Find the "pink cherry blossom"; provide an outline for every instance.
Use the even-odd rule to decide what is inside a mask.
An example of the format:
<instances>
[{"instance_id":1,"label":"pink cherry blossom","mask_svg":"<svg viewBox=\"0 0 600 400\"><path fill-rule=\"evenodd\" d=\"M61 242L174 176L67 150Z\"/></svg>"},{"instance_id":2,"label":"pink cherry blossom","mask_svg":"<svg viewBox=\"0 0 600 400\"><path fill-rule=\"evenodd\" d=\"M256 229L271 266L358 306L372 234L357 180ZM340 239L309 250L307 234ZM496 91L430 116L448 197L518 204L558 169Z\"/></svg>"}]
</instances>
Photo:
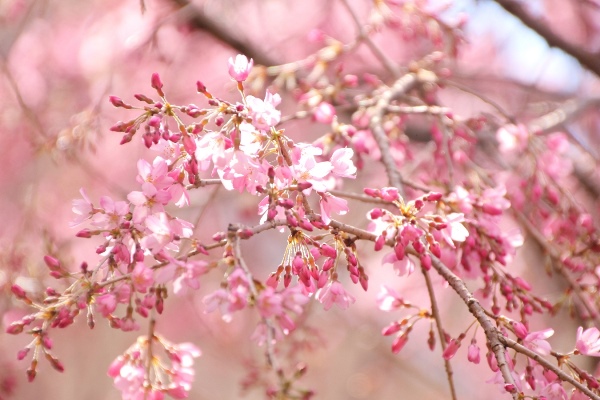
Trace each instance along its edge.
<instances>
[{"instance_id":1,"label":"pink cherry blossom","mask_svg":"<svg viewBox=\"0 0 600 400\"><path fill-rule=\"evenodd\" d=\"M86 193L82 187L80 193L83 199L74 199L72 202L72 211L77 215L70 224L71 227L78 225L87 219L91 218L93 214L93 206Z\"/></svg>"},{"instance_id":2,"label":"pink cherry blossom","mask_svg":"<svg viewBox=\"0 0 600 400\"><path fill-rule=\"evenodd\" d=\"M95 301L96 309L105 317L106 317L116 310L117 303L117 299L113 293L106 293L96 297Z\"/></svg>"},{"instance_id":3,"label":"pink cherry blossom","mask_svg":"<svg viewBox=\"0 0 600 400\"><path fill-rule=\"evenodd\" d=\"M462 223L465 221L464 215L461 213L451 213L445 217L445 223L448 225L441 232L444 239L451 247L455 247L453 242L464 242L469 235L469 232Z\"/></svg>"},{"instance_id":4,"label":"pink cherry blossom","mask_svg":"<svg viewBox=\"0 0 600 400\"><path fill-rule=\"evenodd\" d=\"M321 102L314 110L313 115L314 119L318 122L325 124L331 124L335 118L336 112L335 108L331 104L327 102Z\"/></svg>"},{"instance_id":5,"label":"pink cherry blossom","mask_svg":"<svg viewBox=\"0 0 600 400\"><path fill-rule=\"evenodd\" d=\"M540 331L532 332L527 335L523 341L524 345L528 348L542 355L549 355L551 350L551 345L545 340L553 335L554 330L550 328Z\"/></svg>"},{"instance_id":6,"label":"pink cherry blossom","mask_svg":"<svg viewBox=\"0 0 600 400\"><path fill-rule=\"evenodd\" d=\"M318 290L315 297L317 300L323 304L325 310L328 310L335 304L342 309L347 309L349 305L355 302L355 298L351 295L347 293L341 283L337 281L331 281L328 285Z\"/></svg>"},{"instance_id":7,"label":"pink cherry blossom","mask_svg":"<svg viewBox=\"0 0 600 400\"><path fill-rule=\"evenodd\" d=\"M331 221L331 214L334 213L341 215L345 215L349 211L348 204L346 200L332 195L328 193L320 193L320 201L319 201L321 213L321 218L325 224L329 224Z\"/></svg>"},{"instance_id":8,"label":"pink cherry blossom","mask_svg":"<svg viewBox=\"0 0 600 400\"><path fill-rule=\"evenodd\" d=\"M137 164L138 174L136 179L141 184L145 183L150 183L158 189L162 189L172 184L173 180L168 174L168 163L161 157L156 157L151 164L145 160L142 159L138 160Z\"/></svg>"},{"instance_id":9,"label":"pink cherry blossom","mask_svg":"<svg viewBox=\"0 0 600 400\"><path fill-rule=\"evenodd\" d=\"M274 289L270 287L266 287L259 295L257 300L256 305L260 313L263 317L267 318L272 316L281 314L283 311L282 302L282 298L279 294L275 293Z\"/></svg>"},{"instance_id":10,"label":"pink cherry blossom","mask_svg":"<svg viewBox=\"0 0 600 400\"><path fill-rule=\"evenodd\" d=\"M131 279L134 287L137 292L145 293L148 289L154 282L153 271L142 263L138 262L134 268L131 274Z\"/></svg>"},{"instance_id":11,"label":"pink cherry blossom","mask_svg":"<svg viewBox=\"0 0 600 400\"><path fill-rule=\"evenodd\" d=\"M583 330L582 326L577 329L576 349L582 354L590 356L600 357L600 331L595 327L593 327Z\"/></svg>"},{"instance_id":12,"label":"pink cherry blossom","mask_svg":"<svg viewBox=\"0 0 600 400\"><path fill-rule=\"evenodd\" d=\"M560 382L553 382L548 384L544 387L543 387L539 393L540 397L548 400L567 400L568 398L567 394L565 390Z\"/></svg>"},{"instance_id":13,"label":"pink cherry blossom","mask_svg":"<svg viewBox=\"0 0 600 400\"><path fill-rule=\"evenodd\" d=\"M410 257L406 256L401 260L398 259L395 252L391 252L384 256L382 260L382 264L384 265L388 264L392 264L393 268L396 272L398 276L409 275L413 272L415 268L415 264Z\"/></svg>"},{"instance_id":14,"label":"pink cherry blossom","mask_svg":"<svg viewBox=\"0 0 600 400\"><path fill-rule=\"evenodd\" d=\"M352 160L354 152L351 148L341 148L336 150L335 150L330 159L330 162L333 168L332 168L331 172L336 175L340 177L355 178L356 176L357 169Z\"/></svg>"},{"instance_id":15,"label":"pink cherry blossom","mask_svg":"<svg viewBox=\"0 0 600 400\"><path fill-rule=\"evenodd\" d=\"M147 181L142 184L142 191L132 191L127 195L127 199L135 206L132 221L135 223L142 223L147 216L151 214L164 211L164 205L168 204L171 199L171 194L166 190L157 190L155 186Z\"/></svg>"},{"instance_id":16,"label":"pink cherry blossom","mask_svg":"<svg viewBox=\"0 0 600 400\"><path fill-rule=\"evenodd\" d=\"M281 112L275 108L278 106L281 101L279 94L272 94L267 90L264 101L253 96L246 96L246 104L248 108L250 116L251 116L253 125L258 129L267 130L279 123L281 116Z\"/></svg>"},{"instance_id":17,"label":"pink cherry blossom","mask_svg":"<svg viewBox=\"0 0 600 400\"><path fill-rule=\"evenodd\" d=\"M401 307L405 304L401 296L393 289L385 285L381 285L380 291L377 296L376 302L380 310L385 311L390 311L395 310Z\"/></svg>"},{"instance_id":18,"label":"pink cherry blossom","mask_svg":"<svg viewBox=\"0 0 600 400\"><path fill-rule=\"evenodd\" d=\"M237 81L241 82L246 80L254 64L253 59L248 60L246 56L239 54L235 56L235 61L233 58L229 58L228 65L228 70L230 77Z\"/></svg>"},{"instance_id":19,"label":"pink cherry blossom","mask_svg":"<svg viewBox=\"0 0 600 400\"><path fill-rule=\"evenodd\" d=\"M513 152L517 153L521 151L526 147L529 136L529 133L524 125L520 124L516 125L511 124L502 127L497 131L496 136L499 146L500 151L504 153Z\"/></svg>"},{"instance_id":20,"label":"pink cherry blossom","mask_svg":"<svg viewBox=\"0 0 600 400\"><path fill-rule=\"evenodd\" d=\"M124 201L115 201L111 198L107 196L102 196L100 199L101 212L96 213L92 218L92 224L101 229L113 229L118 227L124 221L124 217L129 213L129 205Z\"/></svg>"}]
</instances>

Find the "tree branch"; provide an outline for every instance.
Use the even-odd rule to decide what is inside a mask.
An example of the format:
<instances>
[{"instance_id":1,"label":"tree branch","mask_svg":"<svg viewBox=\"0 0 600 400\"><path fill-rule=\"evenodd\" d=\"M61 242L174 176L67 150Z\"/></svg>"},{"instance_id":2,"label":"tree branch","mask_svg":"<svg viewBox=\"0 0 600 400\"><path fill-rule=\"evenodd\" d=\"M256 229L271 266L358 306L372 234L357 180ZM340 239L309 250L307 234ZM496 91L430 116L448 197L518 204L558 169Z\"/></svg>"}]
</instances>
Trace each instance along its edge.
<instances>
[{"instance_id":1,"label":"tree branch","mask_svg":"<svg viewBox=\"0 0 600 400\"><path fill-rule=\"evenodd\" d=\"M520 20L525 25L535 32L547 42L549 46L558 48L574 58L584 67L595 74L596 76L600 77L600 57L597 55L567 41L553 32L552 30L541 21L531 16L519 2L515 0L493 0L508 12Z\"/></svg>"}]
</instances>

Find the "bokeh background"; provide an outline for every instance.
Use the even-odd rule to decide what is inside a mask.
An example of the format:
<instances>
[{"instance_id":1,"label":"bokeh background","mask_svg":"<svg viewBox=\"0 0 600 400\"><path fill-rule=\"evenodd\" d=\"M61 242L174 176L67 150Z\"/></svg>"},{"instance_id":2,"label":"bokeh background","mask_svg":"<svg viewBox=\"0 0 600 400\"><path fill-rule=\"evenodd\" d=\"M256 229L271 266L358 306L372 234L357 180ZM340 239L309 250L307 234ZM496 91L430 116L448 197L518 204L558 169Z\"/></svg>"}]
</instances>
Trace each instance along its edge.
<instances>
[{"instance_id":1,"label":"bokeh background","mask_svg":"<svg viewBox=\"0 0 600 400\"><path fill-rule=\"evenodd\" d=\"M138 142L119 147L121 136L108 130L116 121L134 116L112 107L107 99L112 94L131 102L135 93L151 93L150 75L160 72L170 102L205 104L195 92L195 81L200 80L216 95L233 101L237 95L226 71L227 59L242 51L259 63L280 64L305 58L321 47L315 40L315 28L345 43L356 33L347 11L337 0L205 0L146 0L144 13L138 0L0 0L0 315L3 319L0 335L0 399L120 399L120 395L106 374L107 365L133 342L139 333L117 333L101 322L91 332L82 320L54 336L56 354L64 363L67 371L61 375L42 362L36 382L28 384L25 376L26 362L16 362L16 352L27 344L25 336L7 336L3 330L23 310L8 294L14 281L33 293L49 285L41 257L49 252L58 252L75 267L83 260L94 261L94 244L73 236L71 203L82 186L96 203L101 194L122 200L135 186L136 160L155 156ZM309 366L303 385L316 391L318 399L436 399L449 397L440 351L429 352L426 342L429 326L425 323L416 326L408 346L398 355L390 354L390 340L379 335L392 316L376 311L375 299L380 283L389 283L394 274L380 266L380 255L368 256L369 246L363 246L371 280L369 292L353 291L358 300L349 310L324 312L318 303L311 304L303 317L309 322L284 349ZM452 76L466 87L490 97L516 117L539 115L568 99L593 100L600 97L599 78L561 50L549 47L545 40L492 0L414 3L451 23L464 19L464 41L451 65ZM158 320L157 330L173 342L194 341L204 353L196 363L196 380L190 399L264 399L261 390L242 390L250 366L263 364L262 349L248 339L257 321L253 313L238 313L228 325L217 314L204 314L201 298L219 287L219 280L207 276L197 294L169 298L164 317ZM600 4L594 0L533 0L523 2L529 13L574 46L592 54L600 52ZM192 194L193 206L176 211L181 218L201 222L196 234L205 240L231 222L257 223L256 199L210 187ZM466 344L453 364L459 399L500 398L500 389L484 382L493 376L486 366L466 363ZM401 67L433 50L432 42L407 29L382 31L375 39ZM246 259L257 277L264 278L279 265L287 237L276 232L269 232L244 245ZM600 126L595 107L588 107L565 126L591 155L597 158ZM536 246L525 246L515 267L536 283L537 292L549 298L559 297L562 288L546 282L543 268L530 267L540 261ZM458 332L472 321L449 289L440 301L448 332ZM445 101L464 116L490 112L489 105L459 91L447 91ZM366 49L343 60L345 71L359 74L370 72L385 77L385 73ZM419 276L395 280L393 286L412 302L429 307ZM297 140L310 141L326 131L306 122L288 127L287 133ZM574 329L556 333L552 343L568 351L574 342ZM368 1L349 0L361 19L367 22L372 4ZM368 165L365 172L375 187L381 175L379 167ZM360 222L367 209L357 207L345 219ZM284 93L283 110L293 110L293 95ZM558 324L577 326L577 321L559 313ZM591 193L581 193L597 211L592 186ZM584 159L581 168L593 168L595 160Z\"/></svg>"}]
</instances>

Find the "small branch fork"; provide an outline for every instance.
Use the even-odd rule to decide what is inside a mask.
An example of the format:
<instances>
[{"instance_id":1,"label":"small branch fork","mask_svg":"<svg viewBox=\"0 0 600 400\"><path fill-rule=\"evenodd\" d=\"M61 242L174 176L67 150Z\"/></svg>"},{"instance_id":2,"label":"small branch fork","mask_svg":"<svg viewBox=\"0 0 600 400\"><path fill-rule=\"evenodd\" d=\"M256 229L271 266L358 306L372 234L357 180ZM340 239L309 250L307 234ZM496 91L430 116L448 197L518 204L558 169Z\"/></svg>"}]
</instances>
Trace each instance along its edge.
<instances>
[{"instance_id":1,"label":"small branch fork","mask_svg":"<svg viewBox=\"0 0 600 400\"><path fill-rule=\"evenodd\" d=\"M381 161L385 168L389 181L390 186L396 187L401 195L404 196L402 177L395 162L390 150L390 144L383 127L383 120L387 110L393 99L405 94L409 91L418 83L417 73L408 73L399 79L387 90L381 95L375 106L372 107L372 115L370 123L370 127L374 138L381 152Z\"/></svg>"}]
</instances>

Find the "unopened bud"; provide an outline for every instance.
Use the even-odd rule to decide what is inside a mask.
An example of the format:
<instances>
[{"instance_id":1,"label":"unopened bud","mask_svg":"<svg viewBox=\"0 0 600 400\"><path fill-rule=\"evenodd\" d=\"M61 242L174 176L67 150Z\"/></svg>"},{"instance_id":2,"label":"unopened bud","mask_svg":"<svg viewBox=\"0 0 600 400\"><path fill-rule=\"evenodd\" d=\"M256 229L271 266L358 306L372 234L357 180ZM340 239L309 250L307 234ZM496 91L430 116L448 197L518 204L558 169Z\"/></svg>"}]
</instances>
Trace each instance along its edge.
<instances>
[{"instance_id":1,"label":"unopened bud","mask_svg":"<svg viewBox=\"0 0 600 400\"><path fill-rule=\"evenodd\" d=\"M118 107L123 107L121 108L129 109L133 108L132 106L125 103L119 97L115 96L109 96L109 100L113 106Z\"/></svg>"},{"instance_id":2,"label":"unopened bud","mask_svg":"<svg viewBox=\"0 0 600 400\"><path fill-rule=\"evenodd\" d=\"M90 238L92 237L92 233L90 229L86 228L82 230L81 229L78 233L77 231L76 237L83 238Z\"/></svg>"},{"instance_id":3,"label":"unopened bud","mask_svg":"<svg viewBox=\"0 0 600 400\"><path fill-rule=\"evenodd\" d=\"M21 350L17 353L17 360L22 360L26 357L30 350L30 348L25 348Z\"/></svg>"},{"instance_id":4,"label":"unopened bud","mask_svg":"<svg viewBox=\"0 0 600 400\"><path fill-rule=\"evenodd\" d=\"M151 79L151 86L156 90L161 97L165 96L162 90L163 84L158 73L153 73Z\"/></svg>"},{"instance_id":5,"label":"unopened bud","mask_svg":"<svg viewBox=\"0 0 600 400\"><path fill-rule=\"evenodd\" d=\"M52 270L60 269L61 266L59 260L49 255L45 255L43 259L47 266Z\"/></svg>"}]
</instances>

